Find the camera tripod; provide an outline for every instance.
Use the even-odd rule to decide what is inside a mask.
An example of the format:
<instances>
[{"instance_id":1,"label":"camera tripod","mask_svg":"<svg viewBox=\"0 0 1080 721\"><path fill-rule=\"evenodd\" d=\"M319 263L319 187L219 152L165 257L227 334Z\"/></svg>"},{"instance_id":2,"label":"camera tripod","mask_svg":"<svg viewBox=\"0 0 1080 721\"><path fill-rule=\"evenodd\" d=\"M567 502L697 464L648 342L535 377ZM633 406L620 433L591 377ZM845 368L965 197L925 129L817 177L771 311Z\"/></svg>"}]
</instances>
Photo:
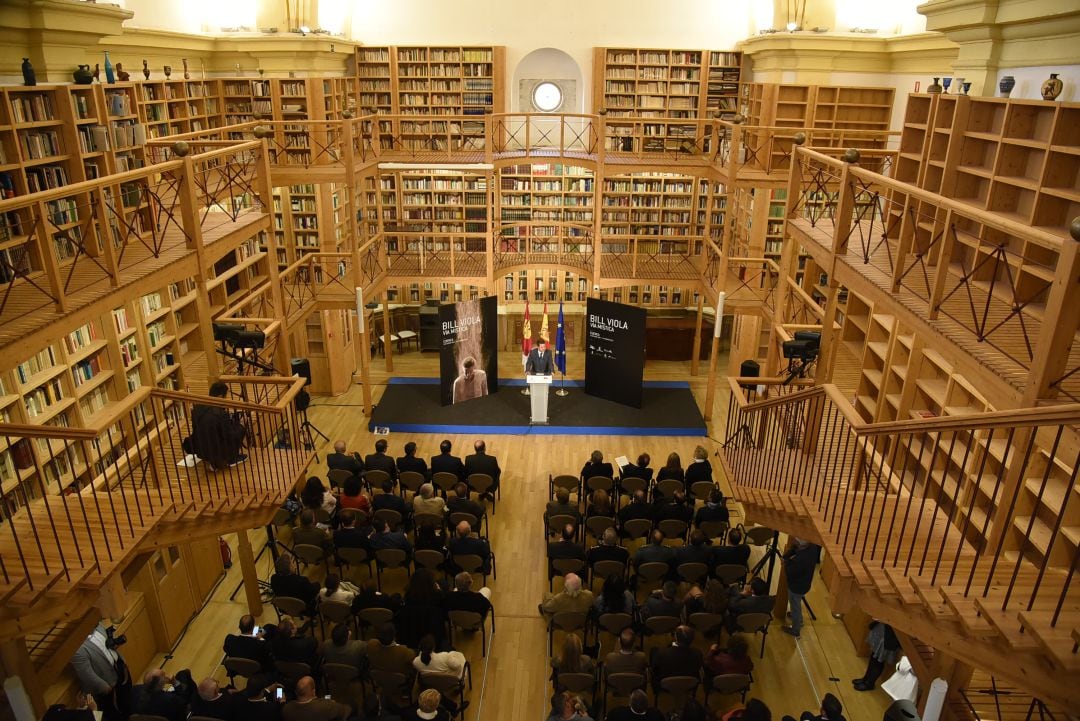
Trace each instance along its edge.
<instances>
[{"instance_id":1,"label":"camera tripod","mask_svg":"<svg viewBox=\"0 0 1080 721\"><path fill-rule=\"evenodd\" d=\"M751 577L758 576L767 563L768 565L766 581L771 588L773 574L776 561L783 563L783 557L778 548L779 532L774 530L771 542L765 546L766 550L764 555L751 571ZM811 619L817 621L817 617L804 595L802 603Z\"/></svg>"},{"instance_id":2,"label":"camera tripod","mask_svg":"<svg viewBox=\"0 0 1080 721\"><path fill-rule=\"evenodd\" d=\"M743 423L738 429L723 441L722 448L726 449L741 448L755 448L752 432L747 424Z\"/></svg>"},{"instance_id":3,"label":"camera tripod","mask_svg":"<svg viewBox=\"0 0 1080 721\"><path fill-rule=\"evenodd\" d=\"M271 568L276 563L278 556L278 547L280 546L282 550L289 551L288 547L276 540L273 524L267 524L266 529L267 538L254 561L255 567L261 559L264 553L269 550L271 554L272 561ZM271 593L271 588L269 582L258 578L258 583L261 594L265 600ZM243 587L244 582L242 578L240 582L229 597L232 602Z\"/></svg>"},{"instance_id":4,"label":"camera tripod","mask_svg":"<svg viewBox=\"0 0 1080 721\"><path fill-rule=\"evenodd\" d=\"M316 446L314 436L318 436L325 442L329 442L329 438L308 419L307 408L305 407L299 414L302 420L299 431L305 450L314 450ZM315 456L317 463L319 459L317 451Z\"/></svg>"}]
</instances>

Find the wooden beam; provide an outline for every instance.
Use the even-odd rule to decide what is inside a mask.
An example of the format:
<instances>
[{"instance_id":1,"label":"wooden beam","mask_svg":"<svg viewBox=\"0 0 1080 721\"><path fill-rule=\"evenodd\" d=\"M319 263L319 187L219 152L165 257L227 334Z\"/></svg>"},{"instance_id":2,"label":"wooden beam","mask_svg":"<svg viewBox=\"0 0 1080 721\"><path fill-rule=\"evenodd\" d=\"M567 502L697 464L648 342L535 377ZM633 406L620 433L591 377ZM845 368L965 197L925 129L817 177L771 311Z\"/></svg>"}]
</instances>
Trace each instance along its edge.
<instances>
[{"instance_id":1,"label":"wooden beam","mask_svg":"<svg viewBox=\"0 0 1080 721\"><path fill-rule=\"evenodd\" d=\"M20 679L35 712L39 716L43 715L46 709L44 693L45 687L39 674L35 670L27 646L25 637L16 637L3 641L0 645L0 664L2 664L5 676L15 676Z\"/></svg>"},{"instance_id":2,"label":"wooden beam","mask_svg":"<svg viewBox=\"0 0 1080 721\"><path fill-rule=\"evenodd\" d=\"M247 603L249 613L257 618L263 611L259 581L253 552L247 530L242 529L237 531L238 553Z\"/></svg>"},{"instance_id":3,"label":"wooden beam","mask_svg":"<svg viewBox=\"0 0 1080 721\"><path fill-rule=\"evenodd\" d=\"M699 292L698 297L694 337L693 341L690 372L690 376L697 376L699 372L700 360L700 354L703 318L703 313L704 295Z\"/></svg>"}]
</instances>

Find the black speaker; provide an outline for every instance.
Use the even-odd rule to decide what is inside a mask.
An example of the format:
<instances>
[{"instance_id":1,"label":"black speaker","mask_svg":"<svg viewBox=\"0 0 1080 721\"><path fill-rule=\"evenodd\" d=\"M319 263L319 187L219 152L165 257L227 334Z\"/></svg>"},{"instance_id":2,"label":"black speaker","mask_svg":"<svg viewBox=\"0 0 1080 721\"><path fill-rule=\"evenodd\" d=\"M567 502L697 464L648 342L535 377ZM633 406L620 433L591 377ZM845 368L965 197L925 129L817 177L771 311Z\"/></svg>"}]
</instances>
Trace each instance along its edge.
<instances>
[{"instance_id":1,"label":"black speaker","mask_svg":"<svg viewBox=\"0 0 1080 721\"><path fill-rule=\"evenodd\" d=\"M236 333L233 342L238 348L251 349L262 349L265 344L265 333L261 330L256 329L254 330L241 330Z\"/></svg>"},{"instance_id":2,"label":"black speaker","mask_svg":"<svg viewBox=\"0 0 1080 721\"><path fill-rule=\"evenodd\" d=\"M760 376L760 364L755 360L749 359L742 362L740 368L740 377L751 377L756 378Z\"/></svg>"},{"instance_id":3,"label":"black speaker","mask_svg":"<svg viewBox=\"0 0 1080 721\"><path fill-rule=\"evenodd\" d=\"M290 364L293 375L298 375L306 379L305 385L310 385L312 381L309 359L294 358L290 360Z\"/></svg>"},{"instance_id":4,"label":"black speaker","mask_svg":"<svg viewBox=\"0 0 1080 721\"><path fill-rule=\"evenodd\" d=\"M921 718L915 705L910 701L906 699L901 699L893 702L887 709L883 717L883 721L920 721Z\"/></svg>"}]
</instances>

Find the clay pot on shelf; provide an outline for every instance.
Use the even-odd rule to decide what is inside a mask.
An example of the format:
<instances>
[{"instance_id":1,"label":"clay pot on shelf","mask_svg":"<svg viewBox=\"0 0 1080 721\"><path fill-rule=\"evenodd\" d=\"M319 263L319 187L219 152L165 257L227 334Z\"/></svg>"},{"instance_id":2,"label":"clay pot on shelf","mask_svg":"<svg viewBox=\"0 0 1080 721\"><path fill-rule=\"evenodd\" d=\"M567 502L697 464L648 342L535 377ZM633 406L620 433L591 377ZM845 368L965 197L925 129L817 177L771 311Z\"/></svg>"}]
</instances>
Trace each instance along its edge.
<instances>
[{"instance_id":1,"label":"clay pot on shelf","mask_svg":"<svg viewBox=\"0 0 1080 721\"><path fill-rule=\"evenodd\" d=\"M1061 93L1063 89L1063 83L1060 79L1058 73L1051 73L1049 78L1041 85L1041 94L1044 100L1052 101L1056 99Z\"/></svg>"},{"instance_id":2,"label":"clay pot on shelf","mask_svg":"<svg viewBox=\"0 0 1080 721\"><path fill-rule=\"evenodd\" d=\"M940 77L934 77L933 82L927 89L927 93L934 94L939 94L943 92L943 88L939 82Z\"/></svg>"},{"instance_id":3,"label":"clay pot on shelf","mask_svg":"<svg viewBox=\"0 0 1080 721\"><path fill-rule=\"evenodd\" d=\"M84 85L88 85L92 84L94 78L92 70L88 64L80 64L77 69L73 73L73 79L75 84Z\"/></svg>"},{"instance_id":4,"label":"clay pot on shelf","mask_svg":"<svg viewBox=\"0 0 1080 721\"><path fill-rule=\"evenodd\" d=\"M1014 77L1010 75L1007 75L1002 77L999 83L999 90L1002 97L1008 98L1012 90L1014 89L1016 82Z\"/></svg>"}]
</instances>

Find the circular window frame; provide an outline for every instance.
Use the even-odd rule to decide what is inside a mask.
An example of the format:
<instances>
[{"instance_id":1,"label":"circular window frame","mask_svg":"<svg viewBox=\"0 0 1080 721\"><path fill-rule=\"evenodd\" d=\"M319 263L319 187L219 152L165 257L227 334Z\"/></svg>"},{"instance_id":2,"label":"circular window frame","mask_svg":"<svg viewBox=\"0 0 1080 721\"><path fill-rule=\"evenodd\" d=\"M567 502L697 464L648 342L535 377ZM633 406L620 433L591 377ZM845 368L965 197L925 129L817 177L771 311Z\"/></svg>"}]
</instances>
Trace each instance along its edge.
<instances>
[{"instance_id":1,"label":"circular window frame","mask_svg":"<svg viewBox=\"0 0 1080 721\"><path fill-rule=\"evenodd\" d=\"M546 113L555 113L560 109L565 101L565 96L562 87L556 82L549 80L545 80L536 84L533 89L531 95L531 100L534 107L541 112ZM554 89L557 94L555 103L547 106L543 105L538 99L538 95L548 88Z\"/></svg>"}]
</instances>

